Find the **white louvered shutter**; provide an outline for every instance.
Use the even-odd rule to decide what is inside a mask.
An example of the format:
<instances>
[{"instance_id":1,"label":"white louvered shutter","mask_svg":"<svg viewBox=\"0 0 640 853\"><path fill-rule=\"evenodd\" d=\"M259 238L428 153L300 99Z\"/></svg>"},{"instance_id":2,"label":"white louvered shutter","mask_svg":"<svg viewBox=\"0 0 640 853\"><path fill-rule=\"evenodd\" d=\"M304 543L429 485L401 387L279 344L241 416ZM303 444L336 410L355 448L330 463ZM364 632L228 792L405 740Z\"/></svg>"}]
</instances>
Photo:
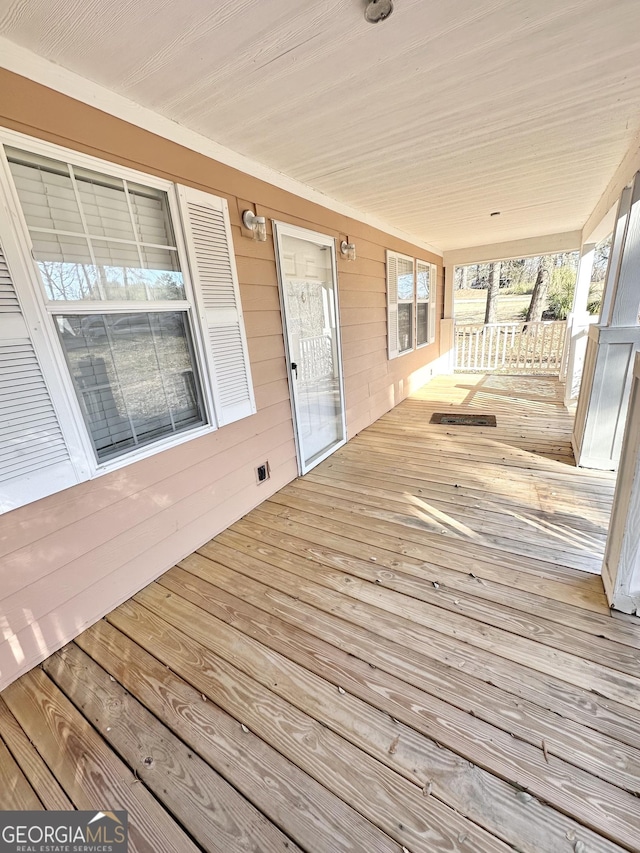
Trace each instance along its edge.
<instances>
[{"instance_id":1,"label":"white louvered shutter","mask_svg":"<svg viewBox=\"0 0 640 853\"><path fill-rule=\"evenodd\" d=\"M215 410L219 427L253 414L256 410L229 219L226 200L188 187L180 186L178 190L182 211L191 271L206 339Z\"/></svg>"},{"instance_id":2,"label":"white louvered shutter","mask_svg":"<svg viewBox=\"0 0 640 853\"><path fill-rule=\"evenodd\" d=\"M21 310L4 252L0 245L0 512L7 511L75 484L77 479L53 404Z\"/></svg>"},{"instance_id":3,"label":"white louvered shutter","mask_svg":"<svg viewBox=\"0 0 640 853\"><path fill-rule=\"evenodd\" d=\"M437 283L438 269L436 265L432 264L431 266L429 304L429 343L435 342L436 338L436 314L437 306L436 302L437 296Z\"/></svg>"},{"instance_id":4,"label":"white louvered shutter","mask_svg":"<svg viewBox=\"0 0 640 853\"><path fill-rule=\"evenodd\" d=\"M386 255L387 287L387 324L388 346L388 358L391 359L398 357L398 260L396 254L387 250Z\"/></svg>"}]
</instances>

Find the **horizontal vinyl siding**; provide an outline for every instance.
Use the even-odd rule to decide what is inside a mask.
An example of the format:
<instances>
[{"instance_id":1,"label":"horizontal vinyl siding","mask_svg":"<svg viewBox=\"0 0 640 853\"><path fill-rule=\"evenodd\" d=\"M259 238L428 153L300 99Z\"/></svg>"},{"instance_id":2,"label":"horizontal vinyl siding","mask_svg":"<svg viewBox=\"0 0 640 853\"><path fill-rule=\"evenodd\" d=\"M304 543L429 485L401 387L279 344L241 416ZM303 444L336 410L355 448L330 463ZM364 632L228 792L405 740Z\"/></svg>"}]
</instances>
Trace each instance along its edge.
<instances>
[{"instance_id":1,"label":"horizontal vinyl siding","mask_svg":"<svg viewBox=\"0 0 640 853\"><path fill-rule=\"evenodd\" d=\"M386 357L385 249L437 261L404 242L238 172L5 71L0 71L0 124L227 198L228 202L258 413L212 433L19 509L0 517L0 612L9 633L0 645L0 688L59 647L297 476L275 259L270 220L277 219L339 238L347 236L356 243L358 259L349 263L337 255L348 432L351 437L404 398L438 354L437 344L389 362ZM255 243L242 228L241 213L247 204L238 200L247 198L268 221L268 242ZM272 478L258 487L254 468L268 459ZM438 317L442 308L442 282L439 278Z\"/></svg>"}]
</instances>

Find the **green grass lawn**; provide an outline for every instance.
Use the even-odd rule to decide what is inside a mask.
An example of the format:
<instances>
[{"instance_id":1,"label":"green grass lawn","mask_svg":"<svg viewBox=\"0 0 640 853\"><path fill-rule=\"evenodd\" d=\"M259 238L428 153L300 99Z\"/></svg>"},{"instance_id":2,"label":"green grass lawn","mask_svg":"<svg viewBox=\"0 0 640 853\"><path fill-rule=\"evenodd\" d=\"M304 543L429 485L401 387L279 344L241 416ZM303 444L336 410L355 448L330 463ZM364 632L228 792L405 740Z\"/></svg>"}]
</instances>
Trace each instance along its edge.
<instances>
[{"instance_id":1,"label":"green grass lawn","mask_svg":"<svg viewBox=\"0 0 640 853\"><path fill-rule=\"evenodd\" d=\"M456 290L454 296L454 315L457 323L483 323L486 309L487 290L476 289ZM531 298L531 294L513 294L500 292L497 298L497 313L499 322L517 322L522 320L522 312L528 308Z\"/></svg>"}]
</instances>

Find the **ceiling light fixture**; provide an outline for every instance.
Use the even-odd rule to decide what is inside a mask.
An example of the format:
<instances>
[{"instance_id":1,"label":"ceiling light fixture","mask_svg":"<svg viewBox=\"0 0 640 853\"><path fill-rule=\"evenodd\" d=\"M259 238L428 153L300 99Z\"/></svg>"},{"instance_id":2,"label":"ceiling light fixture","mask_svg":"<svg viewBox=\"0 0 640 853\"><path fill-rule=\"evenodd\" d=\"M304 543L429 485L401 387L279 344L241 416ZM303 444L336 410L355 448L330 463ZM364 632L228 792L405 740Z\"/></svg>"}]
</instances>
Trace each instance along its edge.
<instances>
[{"instance_id":1,"label":"ceiling light fixture","mask_svg":"<svg viewBox=\"0 0 640 853\"><path fill-rule=\"evenodd\" d=\"M365 20L370 23L377 23L384 20L390 16L393 10L393 0L370 0L367 3L364 14Z\"/></svg>"}]
</instances>

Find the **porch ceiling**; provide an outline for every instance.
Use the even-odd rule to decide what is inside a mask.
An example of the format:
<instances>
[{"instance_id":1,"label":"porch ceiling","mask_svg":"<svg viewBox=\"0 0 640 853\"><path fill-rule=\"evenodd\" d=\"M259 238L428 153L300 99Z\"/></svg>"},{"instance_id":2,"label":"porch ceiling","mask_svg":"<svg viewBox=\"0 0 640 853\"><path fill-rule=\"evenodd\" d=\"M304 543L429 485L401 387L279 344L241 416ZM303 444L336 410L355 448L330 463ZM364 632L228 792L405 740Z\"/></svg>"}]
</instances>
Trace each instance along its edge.
<instances>
[{"instance_id":1,"label":"porch ceiling","mask_svg":"<svg viewBox=\"0 0 640 853\"><path fill-rule=\"evenodd\" d=\"M637 36L640 17L636 0L573 0L560 4L553 0L456 0L448 5L431 0L398 0L392 17L375 27L363 21L363 0L183 0L179 2L135 0L0 0L0 33L9 40L255 160L444 250L581 229L640 129L640 77L637 73Z\"/></svg>"}]
</instances>

